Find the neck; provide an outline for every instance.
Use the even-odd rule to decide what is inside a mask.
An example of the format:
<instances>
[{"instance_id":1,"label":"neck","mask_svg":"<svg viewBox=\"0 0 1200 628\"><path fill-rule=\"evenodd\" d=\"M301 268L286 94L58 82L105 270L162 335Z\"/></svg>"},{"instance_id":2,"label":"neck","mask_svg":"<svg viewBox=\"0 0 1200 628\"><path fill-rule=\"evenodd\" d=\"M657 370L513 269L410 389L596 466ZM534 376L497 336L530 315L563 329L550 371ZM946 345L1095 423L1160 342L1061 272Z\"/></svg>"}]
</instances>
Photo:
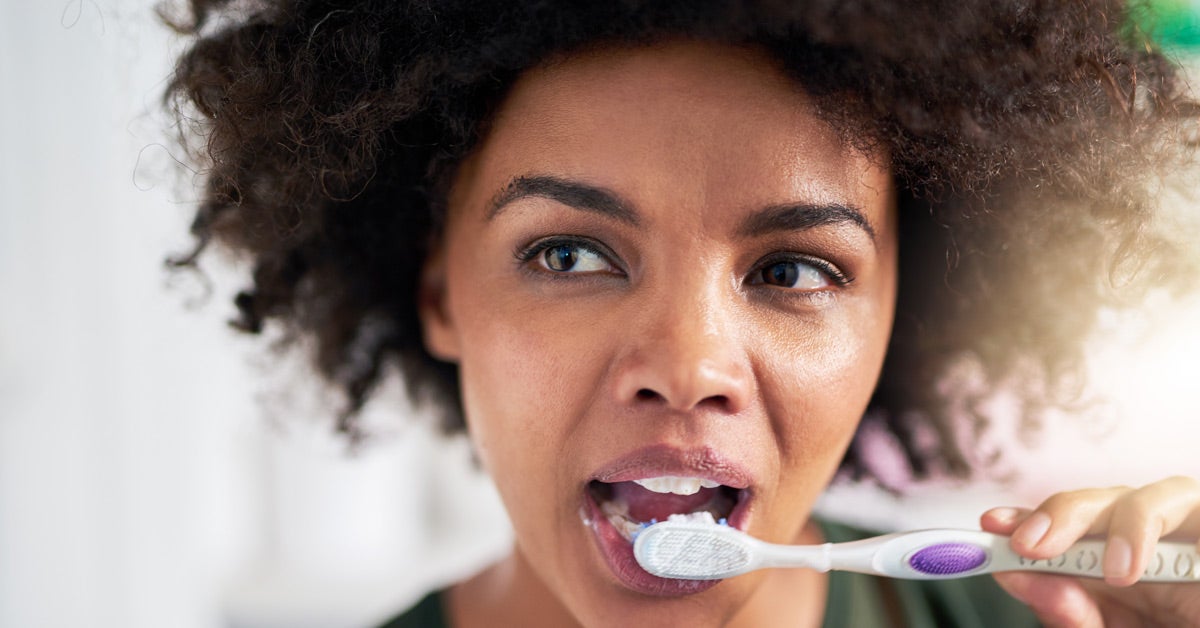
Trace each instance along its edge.
<instances>
[{"instance_id":1,"label":"neck","mask_svg":"<svg viewBox=\"0 0 1200 628\"><path fill-rule=\"evenodd\" d=\"M450 625L456 628L480 628L503 625L520 626L531 628L547 628L577 626L577 622L533 571L520 551L514 549L507 557L466 581L456 585L450 591L446 605Z\"/></svg>"}]
</instances>

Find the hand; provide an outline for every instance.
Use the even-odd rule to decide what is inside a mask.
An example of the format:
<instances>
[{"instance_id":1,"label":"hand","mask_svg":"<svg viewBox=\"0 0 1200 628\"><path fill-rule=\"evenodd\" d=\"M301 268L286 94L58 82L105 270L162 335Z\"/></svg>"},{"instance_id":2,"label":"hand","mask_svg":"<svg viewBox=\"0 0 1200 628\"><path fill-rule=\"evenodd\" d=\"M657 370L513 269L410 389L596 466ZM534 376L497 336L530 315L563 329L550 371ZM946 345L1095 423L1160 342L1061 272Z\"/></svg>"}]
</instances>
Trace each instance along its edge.
<instances>
[{"instance_id":1,"label":"hand","mask_svg":"<svg viewBox=\"0 0 1200 628\"><path fill-rule=\"evenodd\" d=\"M1103 560L1105 580L1026 572L1011 572L994 574L1000 586L1032 609L1047 627L1063 626L1097 628L1158 626L1181 627L1200 627L1200 582L1175 584L1135 584L1153 554L1153 547L1161 537L1195 541L1200 537L1200 479L1177 476L1136 489L1124 487L1063 492L1050 497L1035 509L995 508L981 516L981 527L988 532L1011 536L1011 547L1019 554L1032 559L1044 559L1062 554L1085 534L1106 536L1107 546Z\"/></svg>"}]
</instances>

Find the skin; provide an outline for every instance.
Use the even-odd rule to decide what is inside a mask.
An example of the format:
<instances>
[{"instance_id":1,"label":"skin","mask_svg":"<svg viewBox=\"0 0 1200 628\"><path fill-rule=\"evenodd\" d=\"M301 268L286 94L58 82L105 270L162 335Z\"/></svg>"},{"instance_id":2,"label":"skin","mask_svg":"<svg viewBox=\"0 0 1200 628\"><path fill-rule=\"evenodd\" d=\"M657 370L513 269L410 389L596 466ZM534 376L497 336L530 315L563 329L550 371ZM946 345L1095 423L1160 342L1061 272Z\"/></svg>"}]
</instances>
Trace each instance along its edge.
<instances>
[{"instance_id":1,"label":"skin","mask_svg":"<svg viewBox=\"0 0 1200 628\"><path fill-rule=\"evenodd\" d=\"M762 570L690 596L652 596L629 589L610 570L580 514L588 479L610 462L650 445L681 449L707 447L743 466L752 480L747 532L773 542L812 543L821 540L808 514L835 471L875 388L890 332L895 301L897 251L895 194L885 155L864 155L845 145L813 111L805 93L756 50L690 42L667 42L644 48L595 50L559 59L524 73L501 104L482 143L459 169L450 195L446 226L423 275L420 309L427 347L433 355L458 364L469 433L511 516L517 542L510 557L451 590L447 609L455 625L594 626L625 624L767 626L785 615L798 625L819 625L826 593L824 576L804 570ZM747 225L776 207L853 208L858 216L748 233ZM603 206L533 185L531 180L604 194ZM989 512L984 526L1015 528L1028 513L1013 511L1007 520ZM800 281L771 282L781 264L800 273ZM574 253L574 265L555 264L556 253ZM1078 513L1077 503L1066 499L1066 512Z\"/></svg>"},{"instance_id":2,"label":"skin","mask_svg":"<svg viewBox=\"0 0 1200 628\"><path fill-rule=\"evenodd\" d=\"M1070 545L1089 534L1107 539L1107 549L1103 561L1105 576L1104 581L1022 572L995 574L997 582L1012 595L1030 606L1047 627L1118 628L1149 626L1200 626L1200 584L1136 584L1137 574L1144 572L1158 540L1164 537L1193 541L1200 537L1200 479L1176 476L1140 488L1120 487L1074 491L1053 495L1036 508L995 508L983 514L980 525L984 530L1011 536L1011 548L1029 558L1043 559L1063 554Z\"/></svg>"}]
</instances>

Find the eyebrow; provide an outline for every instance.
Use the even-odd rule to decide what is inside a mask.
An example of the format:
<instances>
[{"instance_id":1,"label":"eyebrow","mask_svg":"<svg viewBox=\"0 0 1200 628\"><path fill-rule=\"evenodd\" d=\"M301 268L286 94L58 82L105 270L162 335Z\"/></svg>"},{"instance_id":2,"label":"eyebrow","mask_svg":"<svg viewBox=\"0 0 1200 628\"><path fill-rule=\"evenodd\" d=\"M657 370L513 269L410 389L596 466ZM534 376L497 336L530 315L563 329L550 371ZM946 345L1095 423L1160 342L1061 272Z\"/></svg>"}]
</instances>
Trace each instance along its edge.
<instances>
[{"instance_id":1,"label":"eyebrow","mask_svg":"<svg viewBox=\"0 0 1200 628\"><path fill-rule=\"evenodd\" d=\"M513 180L490 201L486 220L492 220L511 203L521 198L534 197L549 199L574 208L607 216L632 226L638 226L639 218L632 205L613 192L599 187L550 176L522 176Z\"/></svg>"},{"instance_id":2,"label":"eyebrow","mask_svg":"<svg viewBox=\"0 0 1200 628\"><path fill-rule=\"evenodd\" d=\"M802 231L821 226L841 224L852 224L862 229L870 238L874 245L876 241L876 233L870 222L862 211L854 206L837 203L825 204L803 203L770 206L747 217L739 227L738 234L744 237L755 237L781 231Z\"/></svg>"},{"instance_id":3,"label":"eyebrow","mask_svg":"<svg viewBox=\"0 0 1200 628\"><path fill-rule=\"evenodd\" d=\"M510 204L519 199L533 197L549 199L576 209L597 213L636 227L640 222L638 214L633 205L615 193L600 187L547 175L527 175L515 178L488 203L487 220L492 220ZM742 237L757 237L783 231L802 231L826 225L851 224L861 228L876 244L876 232L862 211L854 206L837 203L823 204L802 202L769 206L748 216L739 226L737 234Z\"/></svg>"}]
</instances>

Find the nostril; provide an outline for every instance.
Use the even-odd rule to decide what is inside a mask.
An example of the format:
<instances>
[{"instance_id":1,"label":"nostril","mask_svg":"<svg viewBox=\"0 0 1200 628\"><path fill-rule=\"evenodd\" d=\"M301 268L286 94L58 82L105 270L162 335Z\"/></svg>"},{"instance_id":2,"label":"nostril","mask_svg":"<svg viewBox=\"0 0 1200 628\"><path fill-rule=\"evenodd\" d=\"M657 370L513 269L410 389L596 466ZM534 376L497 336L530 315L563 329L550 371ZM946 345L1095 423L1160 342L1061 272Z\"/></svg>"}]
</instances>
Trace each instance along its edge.
<instances>
[{"instance_id":1,"label":"nostril","mask_svg":"<svg viewBox=\"0 0 1200 628\"><path fill-rule=\"evenodd\" d=\"M636 400L644 402L668 401L665 396L649 388L642 388L637 391L636 396ZM728 396L722 395L712 395L701 400L697 405L711 405L719 407L723 409L728 407L731 402Z\"/></svg>"},{"instance_id":2,"label":"nostril","mask_svg":"<svg viewBox=\"0 0 1200 628\"><path fill-rule=\"evenodd\" d=\"M702 400L698 405L709 405L723 412L730 412L732 411L731 407L732 403L729 397L722 395L713 395Z\"/></svg>"}]
</instances>

